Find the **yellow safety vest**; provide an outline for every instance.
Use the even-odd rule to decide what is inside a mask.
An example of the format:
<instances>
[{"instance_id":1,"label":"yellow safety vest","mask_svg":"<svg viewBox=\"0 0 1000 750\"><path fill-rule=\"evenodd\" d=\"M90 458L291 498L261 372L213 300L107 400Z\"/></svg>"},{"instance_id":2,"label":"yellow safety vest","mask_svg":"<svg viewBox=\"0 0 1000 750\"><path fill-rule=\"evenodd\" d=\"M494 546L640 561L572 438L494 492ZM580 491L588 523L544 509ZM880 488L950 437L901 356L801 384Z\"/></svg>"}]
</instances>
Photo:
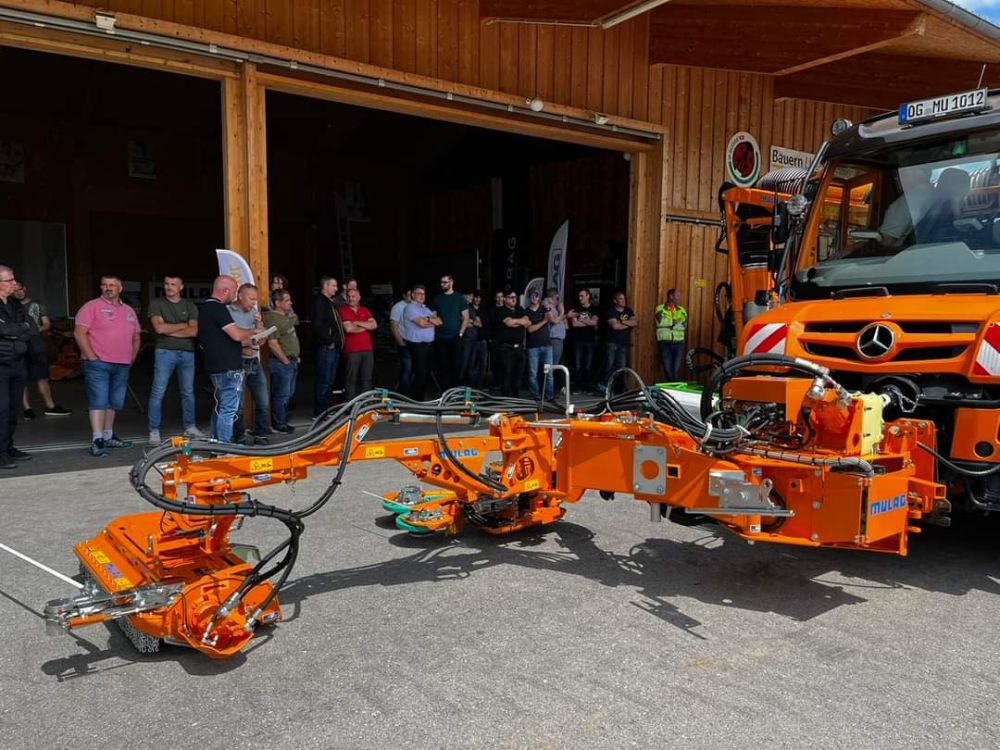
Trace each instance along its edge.
<instances>
[{"instance_id":1,"label":"yellow safety vest","mask_svg":"<svg viewBox=\"0 0 1000 750\"><path fill-rule=\"evenodd\" d=\"M684 342L687 319L687 311L681 306L671 307L662 303L655 310L657 341L675 342Z\"/></svg>"}]
</instances>

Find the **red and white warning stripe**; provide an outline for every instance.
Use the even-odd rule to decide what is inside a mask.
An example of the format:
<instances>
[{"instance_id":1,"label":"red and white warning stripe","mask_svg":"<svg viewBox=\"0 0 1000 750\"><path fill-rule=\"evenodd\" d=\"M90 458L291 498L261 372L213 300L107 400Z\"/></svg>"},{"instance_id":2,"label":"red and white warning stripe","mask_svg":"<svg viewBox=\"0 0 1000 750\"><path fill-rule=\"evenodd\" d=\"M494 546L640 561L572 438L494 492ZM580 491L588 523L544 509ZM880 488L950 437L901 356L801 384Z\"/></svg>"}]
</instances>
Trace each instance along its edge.
<instances>
[{"instance_id":1,"label":"red and white warning stripe","mask_svg":"<svg viewBox=\"0 0 1000 750\"><path fill-rule=\"evenodd\" d=\"M1000 376L1000 325L990 325L978 350L973 372L977 376Z\"/></svg>"},{"instance_id":2,"label":"red and white warning stripe","mask_svg":"<svg viewBox=\"0 0 1000 750\"><path fill-rule=\"evenodd\" d=\"M743 355L755 353L767 353L784 354L788 335L788 325L780 323L770 323L766 324L752 324L744 349Z\"/></svg>"}]
</instances>

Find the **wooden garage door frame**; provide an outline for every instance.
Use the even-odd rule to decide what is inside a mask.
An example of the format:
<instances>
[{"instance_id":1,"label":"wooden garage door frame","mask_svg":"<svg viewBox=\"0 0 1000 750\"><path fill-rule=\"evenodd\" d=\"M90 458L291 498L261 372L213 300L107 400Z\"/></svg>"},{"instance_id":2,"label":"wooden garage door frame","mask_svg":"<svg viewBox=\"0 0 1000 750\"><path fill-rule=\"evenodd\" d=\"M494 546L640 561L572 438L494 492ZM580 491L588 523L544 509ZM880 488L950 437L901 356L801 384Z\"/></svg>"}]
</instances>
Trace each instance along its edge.
<instances>
[{"instance_id":1,"label":"wooden garage door frame","mask_svg":"<svg viewBox=\"0 0 1000 750\"><path fill-rule=\"evenodd\" d=\"M190 51L135 44L125 40L0 21L0 45L118 63L217 80L221 83L225 224L226 246L246 256L261 283L268 279L267 167L265 99L270 90L450 122L630 153L631 159L627 269L632 308L639 310L653 309L657 292L661 236L663 152L667 129L655 123L617 119L624 129L648 134L648 141L607 130L595 132L558 121L559 114L580 124L591 116L590 111L558 105L550 106L549 120L519 116L511 95L403 73L268 43L118 12L115 20L121 28L202 45L215 45L247 55L244 63ZM445 95L434 100L409 96L391 89L353 86L343 82L252 62L253 56L300 61L304 66L405 84ZM50 0L9 0L2 5L79 21L94 22L93 9ZM640 344L633 354L633 365L642 372L654 372L654 349ZM448 95L478 100L493 107L489 109L453 105ZM649 337L641 323L636 337L640 343Z\"/></svg>"}]
</instances>

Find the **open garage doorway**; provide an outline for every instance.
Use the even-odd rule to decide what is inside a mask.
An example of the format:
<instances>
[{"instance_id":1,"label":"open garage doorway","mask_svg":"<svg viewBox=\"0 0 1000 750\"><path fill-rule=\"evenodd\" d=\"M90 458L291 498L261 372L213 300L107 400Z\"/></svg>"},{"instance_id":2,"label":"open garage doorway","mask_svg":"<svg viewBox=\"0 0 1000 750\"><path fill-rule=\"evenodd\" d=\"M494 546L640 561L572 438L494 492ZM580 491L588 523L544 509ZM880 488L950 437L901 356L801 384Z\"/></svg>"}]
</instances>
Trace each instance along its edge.
<instances>
[{"instance_id":1,"label":"open garage doorway","mask_svg":"<svg viewBox=\"0 0 1000 750\"><path fill-rule=\"evenodd\" d=\"M453 274L457 292L481 290L484 309L493 304L493 293L510 287L522 293L531 279L545 277L551 240L562 223L569 220L565 295L571 305L578 287L588 287L607 304L612 289L625 286L628 237L630 164L628 154L269 91L266 99L269 249L270 271L287 275L296 306L305 318L320 275L357 278L365 302L380 321L376 334L376 386L394 387L397 370L395 350L388 323L390 309L403 289L414 283L426 284L430 303L444 274ZM308 353L308 325L299 328ZM309 386L299 386L300 400L306 400Z\"/></svg>"},{"instance_id":2,"label":"open garage doorway","mask_svg":"<svg viewBox=\"0 0 1000 750\"><path fill-rule=\"evenodd\" d=\"M34 385L28 384L35 418L19 425L15 439L22 448L90 443L83 381L72 358L72 317L83 302L99 295L99 276L112 273L123 279L125 300L136 309L144 329L143 348L130 376L130 394L117 428L122 437L144 439L147 433L145 410L150 391L154 340L147 321L148 303L161 293L164 273L183 276L189 295L206 296L216 269L214 250L224 245L220 85L217 81L104 62L0 46L0 69L18 73L8 77L0 107L0 262L13 266L32 297L44 303L54 326L47 343L56 400L74 413L60 420L44 416L44 405ZM170 431L181 419L174 379L164 404L164 428ZM211 395L199 390L198 416L204 424L210 411Z\"/></svg>"}]
</instances>

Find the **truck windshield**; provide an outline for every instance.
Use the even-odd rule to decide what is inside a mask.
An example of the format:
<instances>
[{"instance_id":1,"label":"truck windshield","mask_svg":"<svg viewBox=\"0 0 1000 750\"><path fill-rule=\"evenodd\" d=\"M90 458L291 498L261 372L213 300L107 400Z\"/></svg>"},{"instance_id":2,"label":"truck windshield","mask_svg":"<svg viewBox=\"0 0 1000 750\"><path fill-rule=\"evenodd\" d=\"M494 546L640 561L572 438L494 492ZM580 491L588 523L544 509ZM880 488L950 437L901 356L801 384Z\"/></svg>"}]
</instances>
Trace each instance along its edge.
<instances>
[{"instance_id":1,"label":"truck windshield","mask_svg":"<svg viewBox=\"0 0 1000 750\"><path fill-rule=\"evenodd\" d=\"M814 197L794 276L793 295L798 298L824 298L839 289L884 285L893 293L914 293L931 290L938 284L1000 283L1000 133L994 132L972 132L935 141L897 144L866 152L856 158L833 160L827 167L828 178Z\"/></svg>"}]
</instances>

